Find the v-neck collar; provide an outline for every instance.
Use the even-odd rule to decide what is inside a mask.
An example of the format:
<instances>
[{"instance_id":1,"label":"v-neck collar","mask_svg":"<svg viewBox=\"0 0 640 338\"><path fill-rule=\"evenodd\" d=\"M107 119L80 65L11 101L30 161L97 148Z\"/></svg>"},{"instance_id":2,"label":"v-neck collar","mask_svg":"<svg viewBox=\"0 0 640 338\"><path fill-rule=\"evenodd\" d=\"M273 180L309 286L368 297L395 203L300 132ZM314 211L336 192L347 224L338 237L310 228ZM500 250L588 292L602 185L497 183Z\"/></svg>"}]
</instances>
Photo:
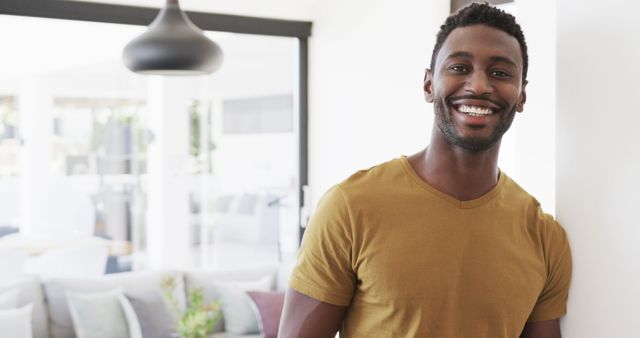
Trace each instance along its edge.
<instances>
[{"instance_id":1,"label":"v-neck collar","mask_svg":"<svg viewBox=\"0 0 640 338\"><path fill-rule=\"evenodd\" d=\"M467 200L463 201L440 191L435 188L421 178L410 164L407 157L403 155L399 159L406 172L414 179L414 181L423 188L436 196L461 209L469 209L478 207L486 203L498 195L505 183L506 179L506 175L499 169L499 176L497 184L490 190L486 193L479 197L471 200Z\"/></svg>"}]
</instances>

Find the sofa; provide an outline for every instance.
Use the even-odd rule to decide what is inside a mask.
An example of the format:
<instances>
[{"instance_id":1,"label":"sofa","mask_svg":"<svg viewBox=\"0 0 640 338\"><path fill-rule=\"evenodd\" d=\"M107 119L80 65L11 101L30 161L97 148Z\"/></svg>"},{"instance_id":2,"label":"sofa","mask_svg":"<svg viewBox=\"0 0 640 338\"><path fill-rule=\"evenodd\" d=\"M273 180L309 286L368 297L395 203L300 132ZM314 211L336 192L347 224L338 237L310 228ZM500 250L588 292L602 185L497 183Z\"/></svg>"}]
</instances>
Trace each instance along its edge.
<instances>
[{"instance_id":1,"label":"sofa","mask_svg":"<svg viewBox=\"0 0 640 338\"><path fill-rule=\"evenodd\" d=\"M262 267L250 269L229 271L195 271L155 270L119 273L90 278L57 278L42 280L34 276L25 276L12 282L0 281L0 309L13 294L16 308L29 312L31 337L43 338L107 337L115 334L104 331L93 334L87 330L109 330L121 326L126 328L126 333L116 334L125 338L158 338L179 337L175 331L175 318L167 315L169 306L162 294L162 283L170 276L174 282L171 289L175 305L183 311L187 305L188 296L192 290L201 289L205 302L218 301L221 307L222 318L214 328L211 337L221 338L270 336L264 333L265 315L260 313L261 306L251 299L255 293L275 294L282 307L283 294L278 291L278 269L274 267ZM17 338L26 335L17 328L9 336ZM277 328L278 314L274 325L272 318L266 320ZM112 306L119 307L121 312L110 310Z\"/></svg>"}]
</instances>

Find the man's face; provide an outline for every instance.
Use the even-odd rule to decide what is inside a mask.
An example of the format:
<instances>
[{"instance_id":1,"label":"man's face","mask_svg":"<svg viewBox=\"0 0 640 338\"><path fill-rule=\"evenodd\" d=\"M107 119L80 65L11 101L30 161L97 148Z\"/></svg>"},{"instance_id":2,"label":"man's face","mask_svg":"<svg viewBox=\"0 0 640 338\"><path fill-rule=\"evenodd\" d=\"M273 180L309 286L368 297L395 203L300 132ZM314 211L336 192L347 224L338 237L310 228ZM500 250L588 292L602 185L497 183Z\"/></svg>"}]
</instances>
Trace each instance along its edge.
<instances>
[{"instance_id":1,"label":"man's face","mask_svg":"<svg viewBox=\"0 0 640 338\"><path fill-rule=\"evenodd\" d=\"M436 125L449 144L474 152L485 150L498 143L509 128L517 111L522 112L526 97L522 77L523 61L518 41L510 35L500 30L482 25L474 25L454 29L447 38L437 55L434 70L427 70L424 84L425 96L428 102L434 102Z\"/></svg>"}]
</instances>

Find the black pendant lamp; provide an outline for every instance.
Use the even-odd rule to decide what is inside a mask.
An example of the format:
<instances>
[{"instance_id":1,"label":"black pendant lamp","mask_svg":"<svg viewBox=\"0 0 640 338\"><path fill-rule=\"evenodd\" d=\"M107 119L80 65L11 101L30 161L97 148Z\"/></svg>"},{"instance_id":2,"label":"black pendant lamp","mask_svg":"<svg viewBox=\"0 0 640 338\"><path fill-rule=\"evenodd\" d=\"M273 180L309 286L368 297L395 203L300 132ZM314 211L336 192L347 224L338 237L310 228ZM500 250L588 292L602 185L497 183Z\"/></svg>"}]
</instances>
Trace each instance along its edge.
<instances>
[{"instance_id":1,"label":"black pendant lamp","mask_svg":"<svg viewBox=\"0 0 640 338\"><path fill-rule=\"evenodd\" d=\"M123 62L132 71L143 74L160 75L201 75L211 73L220 67L223 57L221 48L214 42L207 38L201 30L191 22L187 16L180 8L177 0L167 0L166 5L150 25L147 31L137 37L126 45L123 52Z\"/></svg>"}]
</instances>

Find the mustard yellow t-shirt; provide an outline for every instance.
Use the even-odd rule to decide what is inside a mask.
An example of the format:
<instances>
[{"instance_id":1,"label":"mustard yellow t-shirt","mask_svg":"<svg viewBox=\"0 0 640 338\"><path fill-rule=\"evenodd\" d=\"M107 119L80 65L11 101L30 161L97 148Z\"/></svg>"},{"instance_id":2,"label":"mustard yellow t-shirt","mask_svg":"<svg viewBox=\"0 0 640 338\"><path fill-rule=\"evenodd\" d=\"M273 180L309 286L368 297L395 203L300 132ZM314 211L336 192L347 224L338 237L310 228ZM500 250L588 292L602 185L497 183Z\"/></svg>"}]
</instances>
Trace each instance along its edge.
<instances>
[{"instance_id":1,"label":"mustard yellow t-shirt","mask_svg":"<svg viewBox=\"0 0 640 338\"><path fill-rule=\"evenodd\" d=\"M348 307L340 338L360 337L515 338L519 336L526 322L556 319L565 314L568 290L571 277L571 255L565 231L552 217L542 212L539 203L503 173L492 190L475 200L461 201L436 190L419 177L404 156L355 174L328 191L319 203L304 236L297 263L290 281L291 288L320 301Z\"/></svg>"}]
</instances>

